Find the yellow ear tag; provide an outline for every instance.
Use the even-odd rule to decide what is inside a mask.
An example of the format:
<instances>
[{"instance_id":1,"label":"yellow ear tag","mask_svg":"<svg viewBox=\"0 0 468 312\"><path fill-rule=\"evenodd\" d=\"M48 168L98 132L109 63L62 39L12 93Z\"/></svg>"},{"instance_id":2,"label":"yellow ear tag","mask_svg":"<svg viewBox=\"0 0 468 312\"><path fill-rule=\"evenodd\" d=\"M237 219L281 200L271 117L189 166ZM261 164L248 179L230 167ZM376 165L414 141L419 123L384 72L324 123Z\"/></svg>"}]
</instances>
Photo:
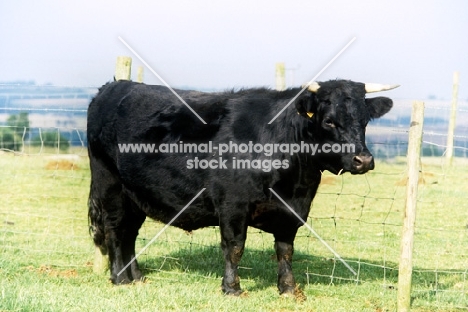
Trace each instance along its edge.
<instances>
[{"instance_id":1,"label":"yellow ear tag","mask_svg":"<svg viewBox=\"0 0 468 312\"><path fill-rule=\"evenodd\" d=\"M309 118L313 118L311 117L315 114L311 112L308 112L306 113Z\"/></svg>"}]
</instances>

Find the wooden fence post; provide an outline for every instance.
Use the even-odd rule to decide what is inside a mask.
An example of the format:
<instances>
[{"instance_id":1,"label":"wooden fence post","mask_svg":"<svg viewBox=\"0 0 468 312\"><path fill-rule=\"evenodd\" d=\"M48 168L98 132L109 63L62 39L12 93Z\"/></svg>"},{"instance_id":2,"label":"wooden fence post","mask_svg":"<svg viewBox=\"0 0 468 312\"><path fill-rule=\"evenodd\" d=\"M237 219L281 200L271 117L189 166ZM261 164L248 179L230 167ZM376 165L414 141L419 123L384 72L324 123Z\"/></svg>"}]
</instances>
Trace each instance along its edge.
<instances>
[{"instance_id":1,"label":"wooden fence post","mask_svg":"<svg viewBox=\"0 0 468 312\"><path fill-rule=\"evenodd\" d=\"M414 229L416 213L419 173L421 166L421 159L420 159L423 130L424 112L424 102L413 101L412 114L409 134L407 158L407 183L405 213L403 225L403 231L401 241L401 249L399 265L398 288L398 312L410 311L411 295L412 266L414 235Z\"/></svg>"},{"instance_id":2,"label":"wooden fence post","mask_svg":"<svg viewBox=\"0 0 468 312\"><path fill-rule=\"evenodd\" d=\"M143 66L139 66L137 69L137 80L135 80L139 83L143 83L144 77L144 70Z\"/></svg>"},{"instance_id":3,"label":"wooden fence post","mask_svg":"<svg viewBox=\"0 0 468 312\"><path fill-rule=\"evenodd\" d=\"M453 81L452 99L451 106L451 111L447 139L446 162L446 166L451 166L453 161L454 139L454 135L456 123L456 116L457 106L458 94L459 76L459 72L454 72Z\"/></svg>"},{"instance_id":4,"label":"wooden fence post","mask_svg":"<svg viewBox=\"0 0 468 312\"><path fill-rule=\"evenodd\" d=\"M131 57L123 56L121 56L117 57L115 72L115 80L131 80L131 67L132 61Z\"/></svg>"},{"instance_id":5,"label":"wooden fence post","mask_svg":"<svg viewBox=\"0 0 468 312\"><path fill-rule=\"evenodd\" d=\"M276 63L275 71L276 85L276 90L278 91L282 91L286 89L285 67L285 64L282 62L278 63Z\"/></svg>"},{"instance_id":6,"label":"wooden fence post","mask_svg":"<svg viewBox=\"0 0 468 312\"><path fill-rule=\"evenodd\" d=\"M102 254L100 248L96 246L95 247L95 252L93 266L93 272L98 274L102 274L106 272L109 268L109 256L107 255Z\"/></svg>"}]
</instances>

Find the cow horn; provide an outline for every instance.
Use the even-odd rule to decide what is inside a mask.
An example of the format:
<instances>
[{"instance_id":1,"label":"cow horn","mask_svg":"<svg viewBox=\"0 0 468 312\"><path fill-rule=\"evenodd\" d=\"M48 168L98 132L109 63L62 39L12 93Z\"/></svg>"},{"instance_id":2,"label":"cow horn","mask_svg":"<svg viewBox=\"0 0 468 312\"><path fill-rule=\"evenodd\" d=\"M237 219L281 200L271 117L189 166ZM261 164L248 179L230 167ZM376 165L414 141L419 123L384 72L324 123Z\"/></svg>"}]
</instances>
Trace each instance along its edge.
<instances>
[{"instance_id":1,"label":"cow horn","mask_svg":"<svg viewBox=\"0 0 468 312\"><path fill-rule=\"evenodd\" d=\"M400 86L398 85L381 84L373 83L365 83L365 87L366 93L370 93L384 91L390 90L396 88Z\"/></svg>"},{"instance_id":2,"label":"cow horn","mask_svg":"<svg viewBox=\"0 0 468 312\"><path fill-rule=\"evenodd\" d=\"M316 82L315 81L309 84L307 84L308 88L307 86L308 91L313 92L311 93L316 93L320 87L320 85Z\"/></svg>"}]
</instances>

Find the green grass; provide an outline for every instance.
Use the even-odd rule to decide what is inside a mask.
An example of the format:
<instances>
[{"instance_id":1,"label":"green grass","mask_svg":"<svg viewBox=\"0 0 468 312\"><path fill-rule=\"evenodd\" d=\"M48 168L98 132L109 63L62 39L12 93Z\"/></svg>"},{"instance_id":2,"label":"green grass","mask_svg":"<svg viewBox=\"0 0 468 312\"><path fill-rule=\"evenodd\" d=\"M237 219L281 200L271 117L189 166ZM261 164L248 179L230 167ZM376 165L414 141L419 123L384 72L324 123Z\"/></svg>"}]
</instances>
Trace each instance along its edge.
<instances>
[{"instance_id":1,"label":"green grass","mask_svg":"<svg viewBox=\"0 0 468 312\"><path fill-rule=\"evenodd\" d=\"M94 246L88 233L87 204L89 169L85 151L79 150L80 158L71 160L79 167L62 171L56 157L44 153L26 156L0 155L0 194L2 201L0 212L0 311L282 311L396 311L398 265L405 193L404 181L405 163L397 160L392 163L379 162L375 171L362 176L345 175L338 177L326 174L313 205L308 222L358 273L356 277L321 244L305 227L301 228L296 241L293 267L296 279L308 300L303 301L279 296L276 287L276 269L272 235L250 228L245 253L241 263L241 284L247 295L237 298L222 295L220 290L223 262L219 246L219 229L209 228L189 233L170 227L138 259L147 279L145 283L116 287L110 284L107 275L97 275L92 272ZM423 180L420 186L415 242L412 302L413 311L451 311L468 310L468 206L467 189L468 162L461 160L452 168L440 167L441 159L423 159ZM137 241L139 251L164 225L148 220L144 225Z\"/></svg>"}]
</instances>

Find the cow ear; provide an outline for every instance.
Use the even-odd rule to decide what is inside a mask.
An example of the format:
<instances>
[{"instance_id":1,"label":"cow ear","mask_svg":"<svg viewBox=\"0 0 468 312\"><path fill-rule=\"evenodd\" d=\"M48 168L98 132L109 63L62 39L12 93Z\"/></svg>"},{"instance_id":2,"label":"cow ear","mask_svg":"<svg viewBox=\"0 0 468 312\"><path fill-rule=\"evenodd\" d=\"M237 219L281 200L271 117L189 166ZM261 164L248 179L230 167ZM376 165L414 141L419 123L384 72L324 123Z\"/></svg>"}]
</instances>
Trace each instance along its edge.
<instances>
[{"instance_id":1,"label":"cow ear","mask_svg":"<svg viewBox=\"0 0 468 312\"><path fill-rule=\"evenodd\" d=\"M365 99L366 104L369 110L370 115L372 119L380 118L382 116L389 112L393 105L393 101L389 98L385 97L374 97L376 98L371 98Z\"/></svg>"},{"instance_id":2,"label":"cow ear","mask_svg":"<svg viewBox=\"0 0 468 312\"><path fill-rule=\"evenodd\" d=\"M310 94L310 96L301 97L296 101L295 106L297 110L297 113L302 116L308 118L312 118L312 117L316 112L317 111L316 106L316 101L315 96L314 94Z\"/></svg>"}]
</instances>

